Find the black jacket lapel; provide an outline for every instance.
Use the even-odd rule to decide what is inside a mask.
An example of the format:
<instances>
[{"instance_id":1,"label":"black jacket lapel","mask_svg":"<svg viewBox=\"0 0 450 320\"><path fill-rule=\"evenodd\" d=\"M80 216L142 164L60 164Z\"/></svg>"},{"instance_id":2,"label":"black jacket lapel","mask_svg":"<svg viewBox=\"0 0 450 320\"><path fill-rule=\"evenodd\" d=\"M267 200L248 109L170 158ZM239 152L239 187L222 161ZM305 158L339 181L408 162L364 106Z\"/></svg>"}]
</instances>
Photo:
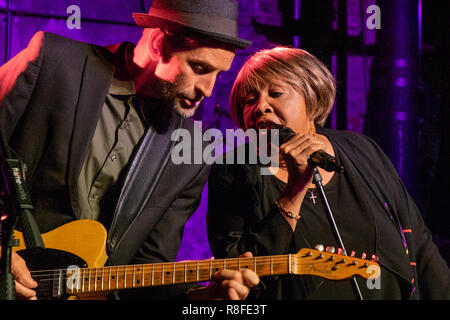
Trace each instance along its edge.
<instances>
[{"instance_id":1,"label":"black jacket lapel","mask_svg":"<svg viewBox=\"0 0 450 320\"><path fill-rule=\"evenodd\" d=\"M164 123L168 125L163 128L153 126L148 129L131 163L116 207L112 224L108 236L108 251L113 251L124 237L134 220L143 210L151 196L165 167L170 159L170 151L176 140L171 141L172 132L183 125L184 119L169 111L165 121L158 121L159 124ZM161 217L151 217L152 221L157 221Z\"/></svg>"}]
</instances>

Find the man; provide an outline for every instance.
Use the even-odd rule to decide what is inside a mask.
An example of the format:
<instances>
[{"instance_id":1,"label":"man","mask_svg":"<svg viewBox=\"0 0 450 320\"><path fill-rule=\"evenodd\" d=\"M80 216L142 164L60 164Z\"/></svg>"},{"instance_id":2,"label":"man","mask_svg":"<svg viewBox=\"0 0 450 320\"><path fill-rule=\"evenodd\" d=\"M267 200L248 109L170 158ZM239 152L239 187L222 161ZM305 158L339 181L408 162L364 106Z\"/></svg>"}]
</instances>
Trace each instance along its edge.
<instances>
[{"instance_id":1,"label":"man","mask_svg":"<svg viewBox=\"0 0 450 320\"><path fill-rule=\"evenodd\" d=\"M78 42L47 33L38 32L23 51L0 68L0 125L2 137L28 167L27 180L34 207L33 212L42 234L74 219L94 219L102 222L108 231L107 245L110 265L174 261L178 250L184 225L199 204L201 193L207 178L208 167L204 165L176 165L170 162L171 134L175 129L183 128L193 132L193 122L185 118L191 117L204 97L210 96L218 74L229 69L236 49L246 47L251 43L237 37L237 4L235 0L215 1L154 0L148 14L133 14L138 25L145 28L137 46L127 43L105 48ZM250 270L236 271L225 270L214 275L216 281L206 288L189 289L188 298L220 298L243 299L260 279ZM12 266L18 295L30 299L36 298L35 283L21 258L14 254ZM186 288L159 288L158 293L139 293L139 298L154 297L181 296L186 293Z\"/></svg>"}]
</instances>

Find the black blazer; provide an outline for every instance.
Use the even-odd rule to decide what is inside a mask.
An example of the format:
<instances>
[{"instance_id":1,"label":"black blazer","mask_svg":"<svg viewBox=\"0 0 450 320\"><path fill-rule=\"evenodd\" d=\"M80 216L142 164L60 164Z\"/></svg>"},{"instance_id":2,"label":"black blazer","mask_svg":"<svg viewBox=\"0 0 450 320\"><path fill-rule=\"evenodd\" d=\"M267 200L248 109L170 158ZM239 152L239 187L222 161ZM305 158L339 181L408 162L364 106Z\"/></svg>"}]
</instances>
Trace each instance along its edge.
<instances>
[{"instance_id":1,"label":"black blazer","mask_svg":"<svg viewBox=\"0 0 450 320\"><path fill-rule=\"evenodd\" d=\"M115 71L115 60L122 46L115 46L109 49L67 39L50 33L37 32L25 49L0 68L0 132L28 167L27 180L34 207L33 211L41 231L45 232L81 216L76 199L76 182L97 124L105 97ZM152 118L158 119L141 140L139 150L134 154L124 180L123 188L120 192L108 236L109 264L121 264L166 261L174 261L180 244L184 224L198 206L203 188L207 178L208 166L203 164L193 165L175 165L170 160L170 151L174 144L170 139L174 129L183 128L193 133L194 123L177 115L168 106L154 111Z\"/></svg>"}]
</instances>

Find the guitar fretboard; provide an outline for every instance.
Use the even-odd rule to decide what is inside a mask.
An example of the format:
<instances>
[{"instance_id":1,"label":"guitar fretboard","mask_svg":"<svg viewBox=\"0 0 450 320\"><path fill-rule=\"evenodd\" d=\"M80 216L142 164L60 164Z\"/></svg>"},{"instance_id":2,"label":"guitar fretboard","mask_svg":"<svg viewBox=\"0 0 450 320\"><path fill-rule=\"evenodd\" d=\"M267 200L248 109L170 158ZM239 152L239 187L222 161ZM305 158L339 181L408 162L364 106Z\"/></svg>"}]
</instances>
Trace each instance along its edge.
<instances>
[{"instance_id":1,"label":"guitar fretboard","mask_svg":"<svg viewBox=\"0 0 450 320\"><path fill-rule=\"evenodd\" d=\"M264 276L284 274L288 274L292 272L292 268L297 257L294 255L278 255L276 256L267 256L247 258L237 258L178 262L120 266L114 266L98 268L91 268L73 269L67 273L67 293L71 295L79 295L105 292L109 291L134 288L200 282L213 280L213 276L215 272L226 269L231 270L249 269L254 271L260 276Z\"/></svg>"}]
</instances>

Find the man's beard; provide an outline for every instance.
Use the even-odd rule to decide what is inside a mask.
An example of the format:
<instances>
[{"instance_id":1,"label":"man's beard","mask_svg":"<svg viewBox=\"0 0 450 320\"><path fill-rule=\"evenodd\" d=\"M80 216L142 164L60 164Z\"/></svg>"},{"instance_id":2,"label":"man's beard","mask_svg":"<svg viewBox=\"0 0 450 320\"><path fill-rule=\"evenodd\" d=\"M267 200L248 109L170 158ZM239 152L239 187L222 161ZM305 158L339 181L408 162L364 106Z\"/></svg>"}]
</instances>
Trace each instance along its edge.
<instances>
[{"instance_id":1,"label":"man's beard","mask_svg":"<svg viewBox=\"0 0 450 320\"><path fill-rule=\"evenodd\" d=\"M170 106L177 114L184 118L188 118L192 117L195 113L198 107L186 108L181 105L181 100L185 98L190 98L181 93L177 93L176 89L179 85L178 84L179 80L178 79L174 82L169 82L158 78L158 84L160 91L162 99L166 105Z\"/></svg>"}]
</instances>

